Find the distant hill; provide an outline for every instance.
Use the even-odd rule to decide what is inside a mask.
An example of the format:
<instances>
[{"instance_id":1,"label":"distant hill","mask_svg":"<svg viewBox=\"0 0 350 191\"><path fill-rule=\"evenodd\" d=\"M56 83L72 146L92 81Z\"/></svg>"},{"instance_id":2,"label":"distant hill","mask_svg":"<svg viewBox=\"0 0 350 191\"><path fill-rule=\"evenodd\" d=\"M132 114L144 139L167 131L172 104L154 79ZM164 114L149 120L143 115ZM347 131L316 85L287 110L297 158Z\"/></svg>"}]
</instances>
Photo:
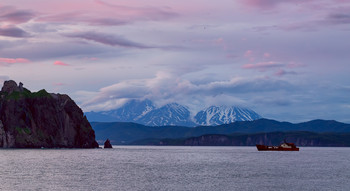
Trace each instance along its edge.
<instances>
[{"instance_id":1,"label":"distant hill","mask_svg":"<svg viewBox=\"0 0 350 191\"><path fill-rule=\"evenodd\" d=\"M247 134L263 132L273 132L277 131L281 132L300 131L319 132L317 133L332 132L338 133L345 132L350 132L350 124L341 123L336 121L322 120L315 120L307 122L295 124L286 122L280 122L268 119L260 119L253 121L240 121L229 124L214 126L185 127L181 126L146 126L134 123L116 122L107 123L103 122L92 122L91 124L94 130L95 130L96 138L99 142L103 141L109 138L113 144L129 144L137 140L153 138L155 139L174 138L183 138L194 137L209 134L216 134L227 135L235 133L242 133Z\"/></svg>"},{"instance_id":2,"label":"distant hill","mask_svg":"<svg viewBox=\"0 0 350 191\"><path fill-rule=\"evenodd\" d=\"M221 125L217 126L223 128L233 128L239 130L236 132L245 132L249 133L260 132L285 131L299 131L322 132L350 132L350 124L346 124L333 120L321 120L319 119L295 124L287 122L281 122L269 119L258 119L258 120L242 122L243 121L238 121L234 123Z\"/></svg>"},{"instance_id":3,"label":"distant hill","mask_svg":"<svg viewBox=\"0 0 350 191\"><path fill-rule=\"evenodd\" d=\"M193 127L199 125L213 125L228 124L237 121L253 121L262 117L248 108L220 106L221 107L212 106L197 113L193 119L192 116L188 108L176 103L170 103L158 108L149 100L131 100L118 109L108 111L94 112L86 112L85 114L90 122L132 122L150 126L163 126L172 125Z\"/></svg>"},{"instance_id":4,"label":"distant hill","mask_svg":"<svg viewBox=\"0 0 350 191\"><path fill-rule=\"evenodd\" d=\"M195 137L175 139L147 139L136 141L130 144L143 145L166 145L189 146L255 146L256 144L273 145L279 145L285 138L288 142L292 142L299 146L334 146L341 147L345 146L350 147L350 133L320 133L301 131L296 132L275 132L263 133L243 134L237 133L229 135L224 135L212 134Z\"/></svg>"},{"instance_id":5,"label":"distant hill","mask_svg":"<svg viewBox=\"0 0 350 191\"><path fill-rule=\"evenodd\" d=\"M91 122L92 127L95 131L96 136L96 140L100 143L109 138L112 144L128 144L134 141L138 140L152 137L157 138L175 138L182 137L186 136L186 132L188 132L191 128L187 127L175 126L146 126L130 122Z\"/></svg>"}]
</instances>

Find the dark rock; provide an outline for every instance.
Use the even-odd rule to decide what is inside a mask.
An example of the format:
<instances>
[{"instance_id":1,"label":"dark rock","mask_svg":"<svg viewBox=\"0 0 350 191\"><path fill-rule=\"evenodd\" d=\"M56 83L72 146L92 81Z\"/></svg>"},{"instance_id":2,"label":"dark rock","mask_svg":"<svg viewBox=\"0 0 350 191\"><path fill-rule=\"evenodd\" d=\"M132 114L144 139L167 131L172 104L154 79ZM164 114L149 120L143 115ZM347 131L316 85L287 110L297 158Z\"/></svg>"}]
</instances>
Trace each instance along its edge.
<instances>
[{"instance_id":1,"label":"dark rock","mask_svg":"<svg viewBox=\"0 0 350 191\"><path fill-rule=\"evenodd\" d=\"M112 148L112 146L109 139L107 139L104 144L104 148Z\"/></svg>"},{"instance_id":2,"label":"dark rock","mask_svg":"<svg viewBox=\"0 0 350 191\"><path fill-rule=\"evenodd\" d=\"M23 89L23 84L24 83L20 82L18 87L20 92L21 92L25 89Z\"/></svg>"},{"instance_id":3,"label":"dark rock","mask_svg":"<svg viewBox=\"0 0 350 191\"><path fill-rule=\"evenodd\" d=\"M98 144L95 140L95 133L82 111L68 95L60 94L50 94L43 90L33 93L23 87L22 82L18 87L15 81L5 81L0 94L0 147L7 148L39 148L43 147L48 148L97 148Z\"/></svg>"},{"instance_id":4,"label":"dark rock","mask_svg":"<svg viewBox=\"0 0 350 191\"><path fill-rule=\"evenodd\" d=\"M16 82L12 80L8 80L10 81L5 81L3 86L1 90L1 91L5 93L5 92L9 94L15 91L20 91L20 88L18 87Z\"/></svg>"}]
</instances>

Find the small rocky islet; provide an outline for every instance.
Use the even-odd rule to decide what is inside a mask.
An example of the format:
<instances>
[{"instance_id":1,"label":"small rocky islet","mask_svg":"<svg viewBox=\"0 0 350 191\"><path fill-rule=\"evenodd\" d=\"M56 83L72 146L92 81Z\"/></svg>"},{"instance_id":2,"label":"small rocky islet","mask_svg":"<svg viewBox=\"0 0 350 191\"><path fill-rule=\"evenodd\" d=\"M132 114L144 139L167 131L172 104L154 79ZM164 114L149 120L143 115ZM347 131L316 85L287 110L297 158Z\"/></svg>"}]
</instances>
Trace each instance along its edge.
<instances>
[{"instance_id":1,"label":"small rocky islet","mask_svg":"<svg viewBox=\"0 0 350 191\"><path fill-rule=\"evenodd\" d=\"M108 148L106 149L110 148L113 148L111 144L109 139L107 139L104 143L104 148Z\"/></svg>"},{"instance_id":2,"label":"small rocky islet","mask_svg":"<svg viewBox=\"0 0 350 191\"><path fill-rule=\"evenodd\" d=\"M76 104L68 95L62 94L49 93L44 89L37 92L33 92L23 87L22 83L17 84L14 80L5 81L0 93L0 148L88 148L98 148L99 146L95 139L95 133L81 109Z\"/></svg>"}]
</instances>

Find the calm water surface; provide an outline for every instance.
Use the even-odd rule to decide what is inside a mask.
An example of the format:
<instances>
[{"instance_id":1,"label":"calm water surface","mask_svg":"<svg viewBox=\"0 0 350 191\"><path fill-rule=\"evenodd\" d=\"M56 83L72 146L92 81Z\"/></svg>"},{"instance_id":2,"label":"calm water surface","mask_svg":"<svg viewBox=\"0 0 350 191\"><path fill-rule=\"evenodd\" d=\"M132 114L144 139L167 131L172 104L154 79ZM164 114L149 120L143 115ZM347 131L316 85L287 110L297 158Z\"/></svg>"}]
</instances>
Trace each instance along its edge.
<instances>
[{"instance_id":1,"label":"calm water surface","mask_svg":"<svg viewBox=\"0 0 350 191\"><path fill-rule=\"evenodd\" d=\"M78 149L6 149L0 150L0 190L142 190L350 190L350 148L301 148L301 152L258 152L255 147L162 147L140 146L115 146L114 149L90 149L86 150Z\"/></svg>"}]
</instances>

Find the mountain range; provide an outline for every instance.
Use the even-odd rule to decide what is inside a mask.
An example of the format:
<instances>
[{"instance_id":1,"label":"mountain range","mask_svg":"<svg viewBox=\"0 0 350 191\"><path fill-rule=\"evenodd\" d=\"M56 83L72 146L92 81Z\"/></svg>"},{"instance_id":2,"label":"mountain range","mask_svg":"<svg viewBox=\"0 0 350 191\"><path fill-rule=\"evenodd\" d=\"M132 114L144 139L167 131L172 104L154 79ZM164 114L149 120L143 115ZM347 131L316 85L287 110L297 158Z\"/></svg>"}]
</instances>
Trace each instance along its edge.
<instances>
[{"instance_id":1,"label":"mountain range","mask_svg":"<svg viewBox=\"0 0 350 191\"><path fill-rule=\"evenodd\" d=\"M173 103L167 104L161 107L156 107L151 100L131 100L118 109L98 112L86 112L85 114L90 122L132 122L150 126L187 126L191 127L200 125L209 126L227 124L237 121L252 121L261 118L261 116L252 110L246 108L231 106L233 107L223 106L212 106L199 112L193 116L188 108L177 103Z\"/></svg>"},{"instance_id":2,"label":"mountain range","mask_svg":"<svg viewBox=\"0 0 350 191\"><path fill-rule=\"evenodd\" d=\"M148 139L154 139L158 140L167 138L172 139L195 137L204 135L213 134L230 135L234 133L247 134L277 132L283 132L304 131L320 133L326 133L330 132L337 133L350 133L350 125L332 120L315 120L296 124L287 122L281 122L264 118L252 121L238 121L233 123L214 126L199 126L195 127L173 126L147 126L139 124L127 122L92 122L91 124L96 134L96 138L100 143L109 138L112 144L130 144L136 141ZM280 140L283 140L282 136Z\"/></svg>"},{"instance_id":3,"label":"mountain range","mask_svg":"<svg viewBox=\"0 0 350 191\"><path fill-rule=\"evenodd\" d=\"M299 146L306 146L329 147L350 147L350 133L336 133L332 132L326 133L322 133L303 131L293 131L291 132L276 132L254 133L248 133L244 134L240 133L236 133L228 135L214 134L208 134L195 137L172 139L147 139L136 141L130 144L137 145L157 145L188 146L255 146L256 144L271 145L277 145L281 144L283 140L294 143Z\"/></svg>"}]
</instances>

